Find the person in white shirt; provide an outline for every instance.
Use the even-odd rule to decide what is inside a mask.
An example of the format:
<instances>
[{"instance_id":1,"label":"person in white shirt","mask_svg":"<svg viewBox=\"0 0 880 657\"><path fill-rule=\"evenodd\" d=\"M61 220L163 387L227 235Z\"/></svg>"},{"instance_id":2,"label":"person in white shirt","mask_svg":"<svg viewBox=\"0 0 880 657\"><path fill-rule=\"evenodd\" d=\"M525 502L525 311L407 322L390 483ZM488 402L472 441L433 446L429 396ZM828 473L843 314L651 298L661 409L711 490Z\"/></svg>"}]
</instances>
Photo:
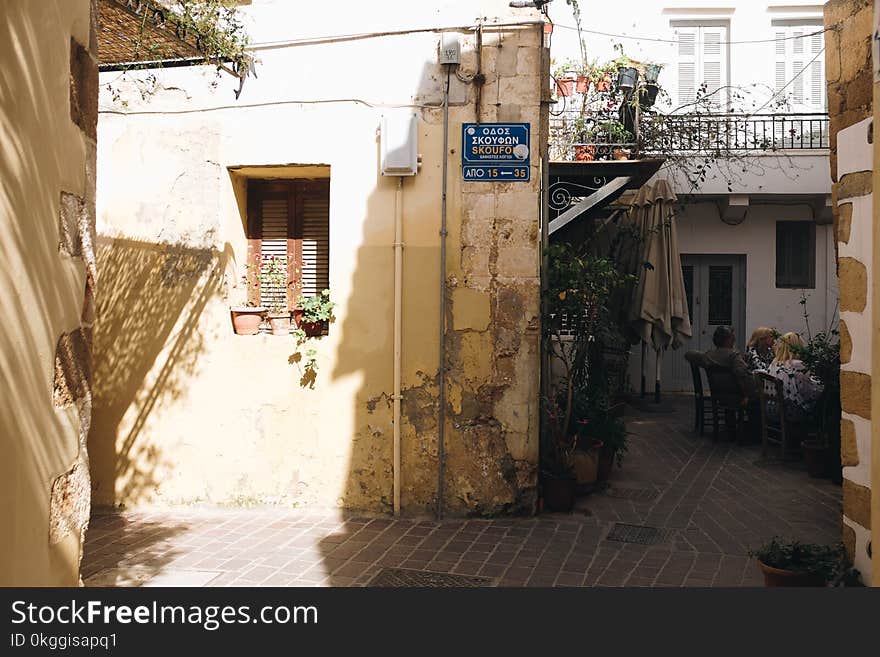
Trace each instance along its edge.
<instances>
[{"instance_id":1,"label":"person in white shirt","mask_svg":"<svg viewBox=\"0 0 880 657\"><path fill-rule=\"evenodd\" d=\"M796 333L790 332L784 335L777 341L775 349L775 356L768 370L770 374L783 382L783 394L785 401L787 419L791 421L804 421L811 413L822 391L822 387L818 380L809 373L801 360L796 358L796 354L793 348L804 347L803 339Z\"/></svg>"},{"instance_id":2,"label":"person in white shirt","mask_svg":"<svg viewBox=\"0 0 880 657\"><path fill-rule=\"evenodd\" d=\"M767 371L775 356L775 344L777 332L773 328L767 327L758 327L752 334L746 346L745 360L750 371Z\"/></svg>"}]
</instances>

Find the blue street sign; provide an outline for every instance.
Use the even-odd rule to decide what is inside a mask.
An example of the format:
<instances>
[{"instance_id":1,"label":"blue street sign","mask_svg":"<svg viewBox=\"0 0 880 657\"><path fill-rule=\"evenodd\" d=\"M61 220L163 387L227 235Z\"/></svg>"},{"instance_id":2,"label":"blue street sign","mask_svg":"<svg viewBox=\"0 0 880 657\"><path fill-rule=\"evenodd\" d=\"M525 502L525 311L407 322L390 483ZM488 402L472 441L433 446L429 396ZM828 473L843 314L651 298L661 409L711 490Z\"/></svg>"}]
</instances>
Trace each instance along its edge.
<instances>
[{"instance_id":1,"label":"blue street sign","mask_svg":"<svg viewBox=\"0 0 880 657\"><path fill-rule=\"evenodd\" d=\"M475 165L463 165L463 179L466 181L498 181L527 182L530 178L530 167L527 165L499 165L495 166Z\"/></svg>"},{"instance_id":2,"label":"blue street sign","mask_svg":"<svg viewBox=\"0 0 880 657\"><path fill-rule=\"evenodd\" d=\"M463 179L472 181L495 180L528 181L530 177L529 159L530 155L530 123L464 123L462 127L462 159Z\"/></svg>"}]
</instances>

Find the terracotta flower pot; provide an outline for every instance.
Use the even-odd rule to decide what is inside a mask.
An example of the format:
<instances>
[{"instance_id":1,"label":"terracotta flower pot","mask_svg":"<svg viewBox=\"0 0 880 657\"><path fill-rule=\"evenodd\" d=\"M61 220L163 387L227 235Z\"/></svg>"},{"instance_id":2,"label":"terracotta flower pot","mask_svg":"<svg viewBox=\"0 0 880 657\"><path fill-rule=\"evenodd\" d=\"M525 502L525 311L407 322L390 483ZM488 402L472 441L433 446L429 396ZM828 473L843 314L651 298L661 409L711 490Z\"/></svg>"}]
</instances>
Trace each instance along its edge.
<instances>
[{"instance_id":1,"label":"terracotta flower pot","mask_svg":"<svg viewBox=\"0 0 880 657\"><path fill-rule=\"evenodd\" d=\"M595 158L595 145L577 145L574 147L575 151L575 161L580 161L584 162L593 161Z\"/></svg>"},{"instance_id":2,"label":"terracotta flower pot","mask_svg":"<svg viewBox=\"0 0 880 657\"><path fill-rule=\"evenodd\" d=\"M233 327L235 334L242 335L251 335L258 334L264 316L267 311L266 307L235 307L230 309Z\"/></svg>"},{"instance_id":3,"label":"terracotta flower pot","mask_svg":"<svg viewBox=\"0 0 880 657\"><path fill-rule=\"evenodd\" d=\"M557 89L560 96L568 97L571 96L574 90L575 80L571 78L564 78L562 79L557 79Z\"/></svg>"},{"instance_id":4,"label":"terracotta flower pot","mask_svg":"<svg viewBox=\"0 0 880 657\"><path fill-rule=\"evenodd\" d=\"M295 325L304 331L307 337L320 337L324 331L327 323L323 321L306 321L304 318L304 311L300 308L296 308L292 312Z\"/></svg>"},{"instance_id":5,"label":"terracotta flower pot","mask_svg":"<svg viewBox=\"0 0 880 657\"><path fill-rule=\"evenodd\" d=\"M618 148L612 149L613 156L615 160L620 161L628 160L631 153L630 149Z\"/></svg>"},{"instance_id":6,"label":"terracotta flower pot","mask_svg":"<svg viewBox=\"0 0 880 657\"><path fill-rule=\"evenodd\" d=\"M271 331L273 335L283 336L288 335L290 331L291 319L290 311L286 313L273 313L269 314L268 319Z\"/></svg>"},{"instance_id":7,"label":"terracotta flower pot","mask_svg":"<svg viewBox=\"0 0 880 657\"><path fill-rule=\"evenodd\" d=\"M605 74L604 78L597 81L595 87L596 91L603 92L610 91L612 80L611 74Z\"/></svg>"},{"instance_id":8,"label":"terracotta flower pot","mask_svg":"<svg viewBox=\"0 0 880 657\"><path fill-rule=\"evenodd\" d=\"M574 473L577 480L577 493L582 494L592 491L598 478L598 467L599 455L604 445L603 441L591 438L580 438L574 451L571 456Z\"/></svg>"},{"instance_id":9,"label":"terracotta flower pot","mask_svg":"<svg viewBox=\"0 0 880 657\"><path fill-rule=\"evenodd\" d=\"M802 573L770 567L758 559L758 565L763 573L766 587L780 587L784 586L807 587L822 587L827 584L821 577L811 573Z\"/></svg>"},{"instance_id":10,"label":"terracotta flower pot","mask_svg":"<svg viewBox=\"0 0 880 657\"><path fill-rule=\"evenodd\" d=\"M589 89L591 81L589 77L585 76L578 76L576 83L576 91L579 93L586 93Z\"/></svg>"}]
</instances>

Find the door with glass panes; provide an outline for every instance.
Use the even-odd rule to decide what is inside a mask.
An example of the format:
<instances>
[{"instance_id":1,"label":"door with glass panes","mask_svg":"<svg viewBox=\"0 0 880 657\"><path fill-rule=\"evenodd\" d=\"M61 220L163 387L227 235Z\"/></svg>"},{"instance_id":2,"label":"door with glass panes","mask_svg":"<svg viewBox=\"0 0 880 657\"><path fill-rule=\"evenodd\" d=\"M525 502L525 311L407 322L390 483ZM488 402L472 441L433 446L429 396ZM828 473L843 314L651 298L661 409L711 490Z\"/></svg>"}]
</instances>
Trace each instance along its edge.
<instances>
[{"instance_id":1,"label":"door with glass panes","mask_svg":"<svg viewBox=\"0 0 880 657\"><path fill-rule=\"evenodd\" d=\"M748 338L745 322L745 269L746 261L744 255L682 255L681 260L687 300L692 328L692 339L677 350L667 350L663 367L663 389L692 391L692 379L689 365L684 358L684 353L689 350L706 351L712 347L712 337L717 325L733 326L736 335L737 345L742 351Z\"/></svg>"}]
</instances>

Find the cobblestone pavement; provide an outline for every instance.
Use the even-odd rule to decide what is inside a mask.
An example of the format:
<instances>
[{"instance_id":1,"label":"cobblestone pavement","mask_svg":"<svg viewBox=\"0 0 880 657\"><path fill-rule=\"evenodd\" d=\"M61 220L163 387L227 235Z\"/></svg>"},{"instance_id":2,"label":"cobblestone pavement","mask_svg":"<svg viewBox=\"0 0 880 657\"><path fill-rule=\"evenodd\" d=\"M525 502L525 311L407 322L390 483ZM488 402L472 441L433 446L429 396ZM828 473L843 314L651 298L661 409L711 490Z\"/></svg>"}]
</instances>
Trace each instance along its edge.
<instances>
[{"instance_id":1,"label":"cobblestone pavement","mask_svg":"<svg viewBox=\"0 0 880 657\"><path fill-rule=\"evenodd\" d=\"M800 464L761 459L758 446L745 447L694 435L691 430L691 406L681 399L670 402L675 413L629 411L630 449L621 469L615 468L609 489L583 497L574 513L485 520L395 520L385 517L352 517L285 509L186 509L93 516L81 572L86 585L341 586L369 584L385 567L482 577L485 585L520 586L753 586L763 583L758 568L746 555L747 549L776 534L829 544L840 539L841 489L827 480L809 478ZM611 540L624 529L618 523L662 529L653 546Z\"/></svg>"}]
</instances>

